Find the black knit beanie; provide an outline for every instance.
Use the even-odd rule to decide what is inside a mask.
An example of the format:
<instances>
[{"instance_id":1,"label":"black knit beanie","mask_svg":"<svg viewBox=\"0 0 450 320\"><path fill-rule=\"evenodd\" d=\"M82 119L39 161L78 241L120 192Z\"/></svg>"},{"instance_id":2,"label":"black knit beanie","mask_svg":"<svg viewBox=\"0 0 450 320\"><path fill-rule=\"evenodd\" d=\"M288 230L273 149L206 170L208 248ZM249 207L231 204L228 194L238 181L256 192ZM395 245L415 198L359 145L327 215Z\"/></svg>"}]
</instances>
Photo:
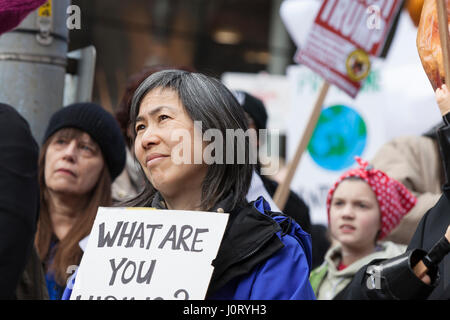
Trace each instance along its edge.
<instances>
[{"instance_id":1,"label":"black knit beanie","mask_svg":"<svg viewBox=\"0 0 450 320\"><path fill-rule=\"evenodd\" d=\"M111 176L112 181L121 173L125 165L126 157L125 142L116 119L99 105L92 103L75 103L63 108L52 115L44 136L43 144L57 131L63 128L75 128L83 131L89 134L94 141L99 145Z\"/></svg>"},{"instance_id":2,"label":"black knit beanie","mask_svg":"<svg viewBox=\"0 0 450 320\"><path fill-rule=\"evenodd\" d=\"M253 120L258 130L259 129L267 129L267 121L268 117L265 106L261 100L255 97L244 91L237 90L232 92L236 98L241 106L243 107L244 111L248 113Z\"/></svg>"}]
</instances>

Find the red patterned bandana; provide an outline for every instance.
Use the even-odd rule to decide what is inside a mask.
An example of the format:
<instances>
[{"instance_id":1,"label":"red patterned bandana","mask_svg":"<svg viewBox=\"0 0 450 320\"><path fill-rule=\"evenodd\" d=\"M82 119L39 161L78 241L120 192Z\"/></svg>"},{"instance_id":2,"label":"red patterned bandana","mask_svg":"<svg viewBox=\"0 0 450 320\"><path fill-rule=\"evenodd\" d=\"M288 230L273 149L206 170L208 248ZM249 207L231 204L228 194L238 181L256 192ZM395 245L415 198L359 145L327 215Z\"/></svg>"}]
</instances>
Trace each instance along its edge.
<instances>
[{"instance_id":1,"label":"red patterned bandana","mask_svg":"<svg viewBox=\"0 0 450 320\"><path fill-rule=\"evenodd\" d=\"M367 162L358 157L354 157L359 164L359 168L352 169L346 172L340 177L329 191L327 198L327 204L328 222L329 220L331 202L334 192L339 184L345 179L351 177L358 177L365 181L375 193L379 206L381 214L381 232L379 236L379 240L383 239L391 231L398 225L403 216L407 214L412 209L416 203L417 199L404 185L388 176L384 172L375 169Z\"/></svg>"}]
</instances>

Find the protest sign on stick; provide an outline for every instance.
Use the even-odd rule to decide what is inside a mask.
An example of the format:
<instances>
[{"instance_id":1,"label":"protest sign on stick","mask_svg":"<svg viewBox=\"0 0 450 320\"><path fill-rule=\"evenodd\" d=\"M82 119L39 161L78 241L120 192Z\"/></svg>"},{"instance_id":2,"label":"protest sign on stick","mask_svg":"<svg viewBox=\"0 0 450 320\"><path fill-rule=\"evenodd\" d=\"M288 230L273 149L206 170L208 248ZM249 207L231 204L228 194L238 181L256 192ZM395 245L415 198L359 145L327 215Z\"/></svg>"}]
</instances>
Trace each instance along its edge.
<instances>
[{"instance_id":1,"label":"protest sign on stick","mask_svg":"<svg viewBox=\"0 0 450 320\"><path fill-rule=\"evenodd\" d=\"M402 7L402 0L378 1L354 0L324 0L306 40L305 44L297 53L294 59L299 63L306 65L325 79L325 83L320 92L310 117L309 121L298 146L293 160L289 162L287 177L278 187L274 196L274 200L278 207L283 210L288 197L290 185L301 157L308 144L317 122L330 84L335 85L352 97L355 98L365 78L369 75L371 65L370 56L378 56L382 54L387 36L399 11Z\"/></svg>"},{"instance_id":2,"label":"protest sign on stick","mask_svg":"<svg viewBox=\"0 0 450 320\"><path fill-rule=\"evenodd\" d=\"M217 254L228 219L229 214L210 212L167 210L157 210L150 208L108 208L100 207L91 232L76 278L71 297L72 300L171 300L176 299L181 300L204 299L213 270L211 263Z\"/></svg>"},{"instance_id":3,"label":"protest sign on stick","mask_svg":"<svg viewBox=\"0 0 450 320\"><path fill-rule=\"evenodd\" d=\"M382 53L387 36L402 5L402 1L398 0L382 1L352 0L324 0L314 22L304 46L296 53L295 61L306 65L332 84L338 87L349 95L354 98L360 89L363 81L370 72L370 56L378 56Z\"/></svg>"},{"instance_id":4,"label":"protest sign on stick","mask_svg":"<svg viewBox=\"0 0 450 320\"><path fill-rule=\"evenodd\" d=\"M277 188L273 198L274 201L282 211L289 196L290 186L301 157L303 153L309 142L314 130L321 112L323 103L327 94L330 85L326 80L322 86L319 93L309 120L306 128L298 146L295 154L293 159L290 163L286 177L282 184Z\"/></svg>"}]
</instances>

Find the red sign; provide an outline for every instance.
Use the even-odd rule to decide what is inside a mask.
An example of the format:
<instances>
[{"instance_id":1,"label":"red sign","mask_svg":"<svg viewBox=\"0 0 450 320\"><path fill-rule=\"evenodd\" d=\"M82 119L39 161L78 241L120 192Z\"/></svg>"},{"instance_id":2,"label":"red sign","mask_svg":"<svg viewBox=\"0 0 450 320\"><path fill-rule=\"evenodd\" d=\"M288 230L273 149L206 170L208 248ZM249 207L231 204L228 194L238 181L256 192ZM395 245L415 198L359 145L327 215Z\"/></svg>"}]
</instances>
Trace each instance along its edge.
<instances>
[{"instance_id":1,"label":"red sign","mask_svg":"<svg viewBox=\"0 0 450 320\"><path fill-rule=\"evenodd\" d=\"M328 81L337 86L354 98L357 94L364 80L370 72L370 56L380 56L389 31L398 12L401 8L402 0L324 0L307 39L305 43L294 59L299 63L305 64Z\"/></svg>"}]
</instances>

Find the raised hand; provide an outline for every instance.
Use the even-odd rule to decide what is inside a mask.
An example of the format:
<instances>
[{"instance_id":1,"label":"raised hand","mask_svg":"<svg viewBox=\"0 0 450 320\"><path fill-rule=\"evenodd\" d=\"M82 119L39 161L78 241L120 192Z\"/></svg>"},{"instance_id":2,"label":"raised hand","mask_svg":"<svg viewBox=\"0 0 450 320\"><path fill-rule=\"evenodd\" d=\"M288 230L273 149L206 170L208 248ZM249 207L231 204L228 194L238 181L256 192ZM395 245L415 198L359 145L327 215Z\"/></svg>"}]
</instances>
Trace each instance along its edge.
<instances>
[{"instance_id":1,"label":"raised hand","mask_svg":"<svg viewBox=\"0 0 450 320\"><path fill-rule=\"evenodd\" d=\"M450 93L447 86L444 84L439 88L437 88L435 94L436 100L440 110L442 116L450 112Z\"/></svg>"}]
</instances>

